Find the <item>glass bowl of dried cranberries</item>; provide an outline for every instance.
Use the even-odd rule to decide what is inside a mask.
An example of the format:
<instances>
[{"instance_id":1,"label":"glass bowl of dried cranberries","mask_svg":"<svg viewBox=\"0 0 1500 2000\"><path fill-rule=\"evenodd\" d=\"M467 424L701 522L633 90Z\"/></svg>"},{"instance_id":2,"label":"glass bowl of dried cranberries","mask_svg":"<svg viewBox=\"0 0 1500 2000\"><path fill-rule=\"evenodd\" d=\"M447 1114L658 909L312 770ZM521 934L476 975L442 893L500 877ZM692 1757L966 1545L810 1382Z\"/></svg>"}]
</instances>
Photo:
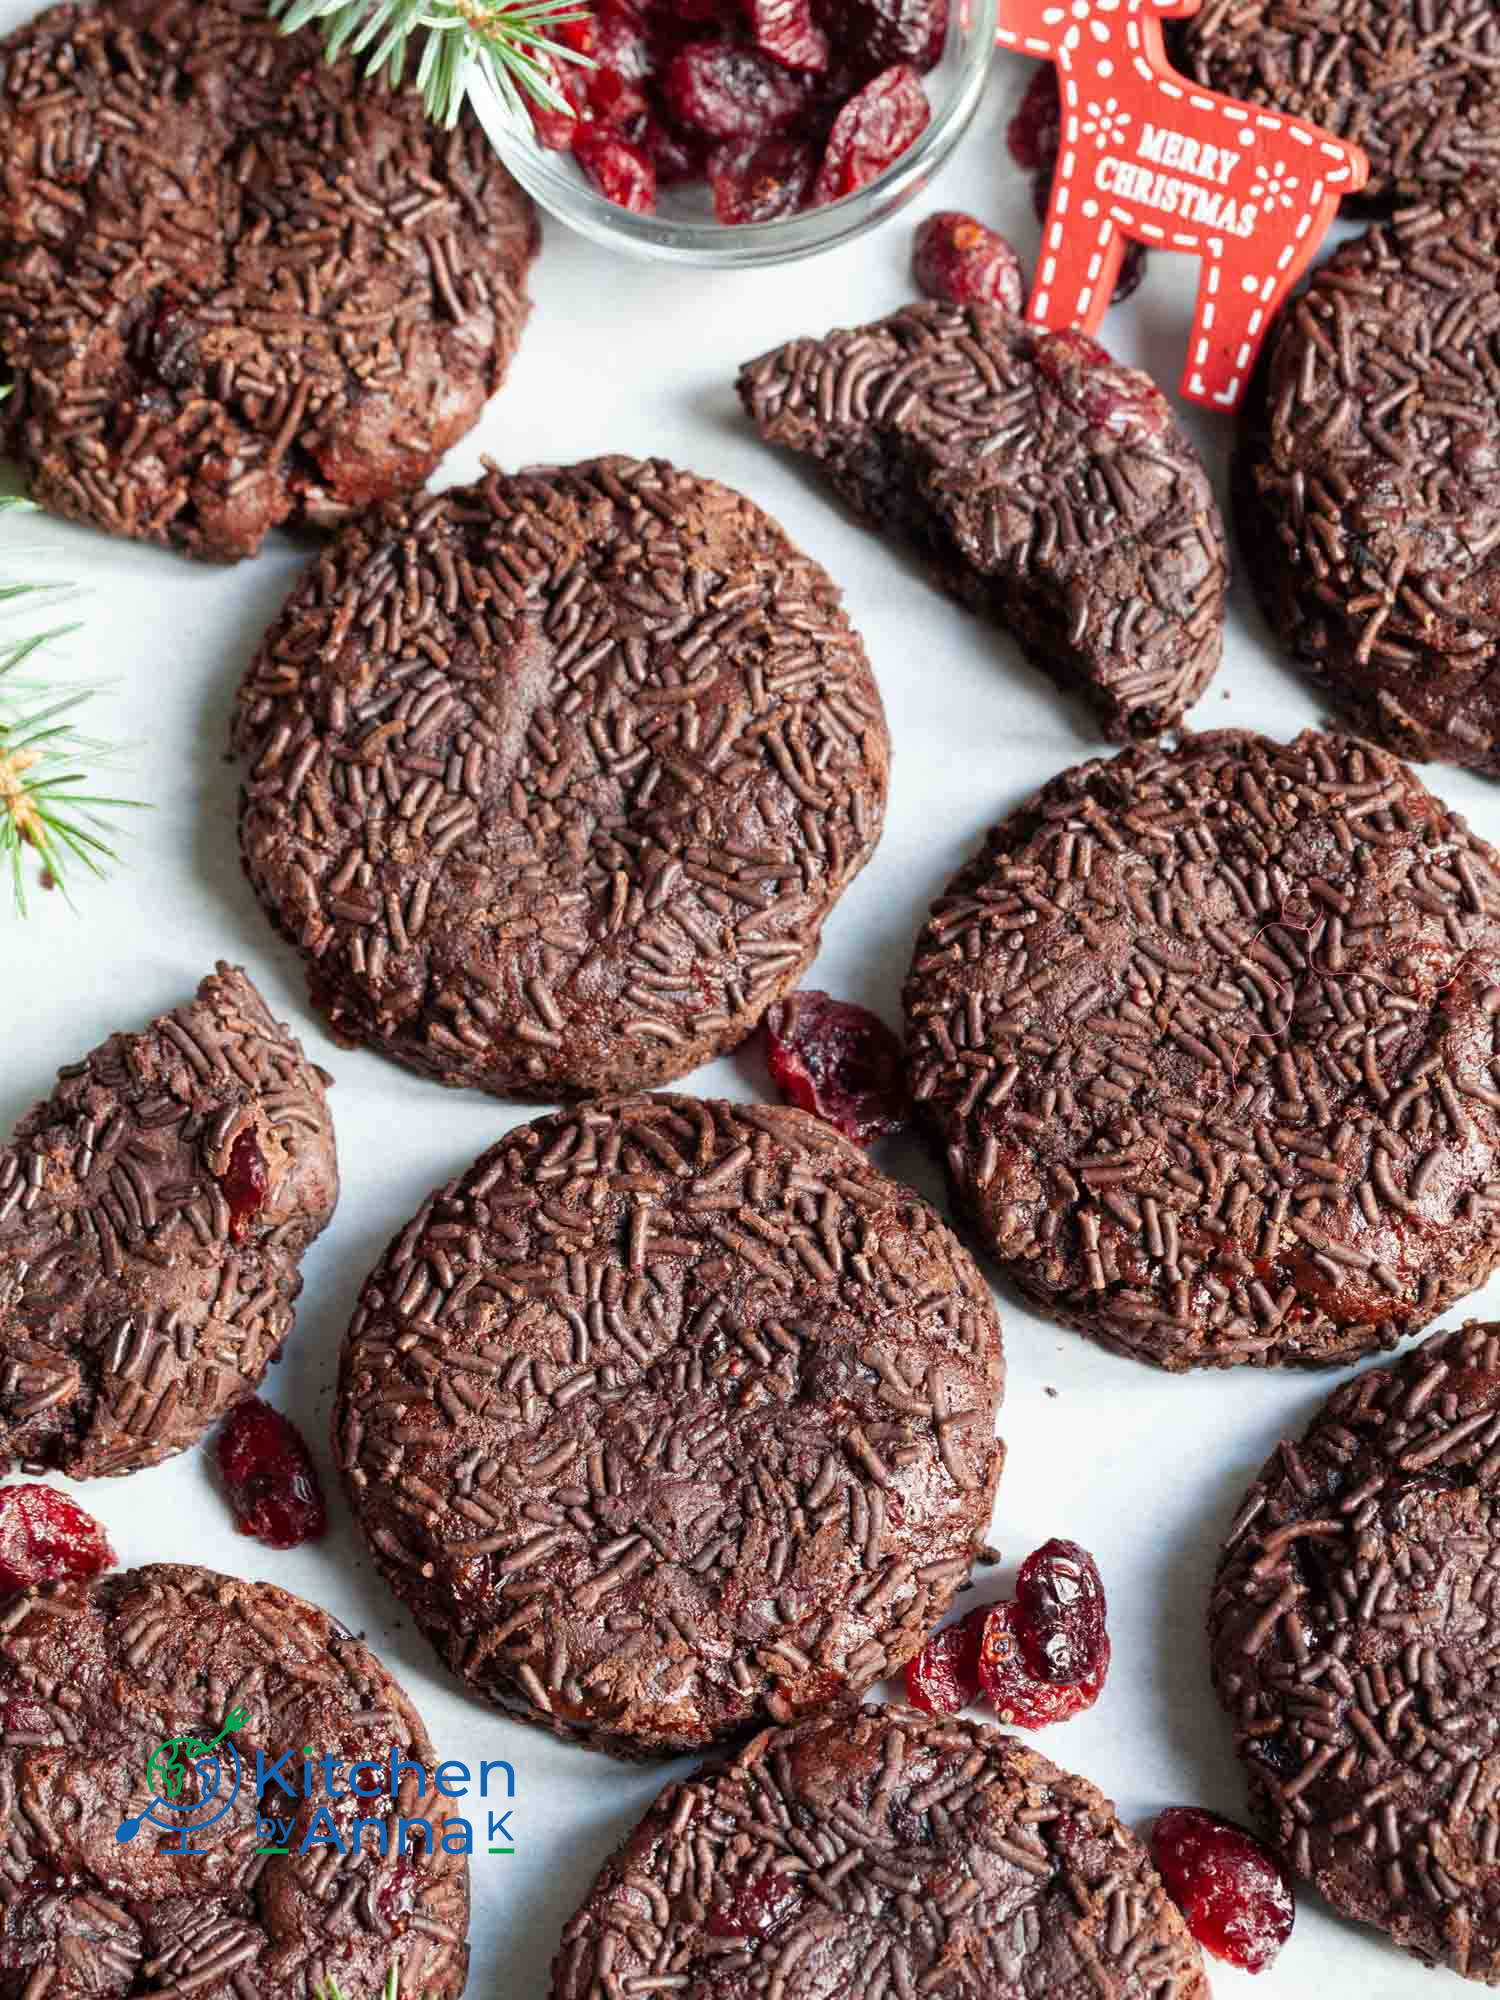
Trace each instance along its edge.
<instances>
[{"instance_id":1,"label":"glass bowl of dried cranberries","mask_svg":"<svg viewBox=\"0 0 1500 2000\"><path fill-rule=\"evenodd\" d=\"M474 87L475 107L497 152L539 205L590 238L634 254L698 265L742 268L797 260L853 238L887 217L928 185L965 130L982 96L994 51L998 0L591 0L590 12L554 32L587 63L553 62L552 74L567 111L521 110L481 83Z\"/></svg>"}]
</instances>

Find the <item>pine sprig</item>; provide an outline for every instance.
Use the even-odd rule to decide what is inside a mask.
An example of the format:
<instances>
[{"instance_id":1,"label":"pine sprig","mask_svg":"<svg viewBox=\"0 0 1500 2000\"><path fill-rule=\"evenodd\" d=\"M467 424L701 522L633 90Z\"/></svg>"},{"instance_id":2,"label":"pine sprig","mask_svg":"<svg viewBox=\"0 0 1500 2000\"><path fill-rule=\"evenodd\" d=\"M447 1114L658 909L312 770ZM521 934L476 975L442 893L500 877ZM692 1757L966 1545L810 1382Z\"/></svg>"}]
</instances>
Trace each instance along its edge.
<instances>
[{"instance_id":1,"label":"pine sprig","mask_svg":"<svg viewBox=\"0 0 1500 2000\"><path fill-rule=\"evenodd\" d=\"M69 870L78 863L100 878L119 857L111 843L116 831L109 814L138 807L139 801L101 795L92 790L89 770L114 756L113 747L80 731L73 719L98 691L83 685L59 690L51 683L24 676L21 671L42 648L77 628L67 624L11 640L0 638L0 869L9 866L17 912L26 916L25 864L29 853L39 858L46 875L68 898ZM48 593L48 585L31 582L0 583L0 605ZM0 496L0 513L26 509L28 502Z\"/></svg>"},{"instance_id":2,"label":"pine sprig","mask_svg":"<svg viewBox=\"0 0 1500 2000\"><path fill-rule=\"evenodd\" d=\"M372 2000L402 2000L399 1983L399 1962L392 1965L387 1981L379 1996L374 1996ZM346 2000L336 1981L330 1980L325 1988L316 1996L316 2000Z\"/></svg>"},{"instance_id":3,"label":"pine sprig","mask_svg":"<svg viewBox=\"0 0 1500 2000\"><path fill-rule=\"evenodd\" d=\"M433 121L452 128L477 75L483 78L513 114L522 114L527 99L560 113L569 108L556 83L556 62L590 63L590 59L558 41L553 30L588 13L583 0L268 0L269 10L288 34L315 22L321 26L330 63L345 54L361 60L370 76L384 75L394 88L403 82L414 47L416 52L415 84Z\"/></svg>"}]
</instances>

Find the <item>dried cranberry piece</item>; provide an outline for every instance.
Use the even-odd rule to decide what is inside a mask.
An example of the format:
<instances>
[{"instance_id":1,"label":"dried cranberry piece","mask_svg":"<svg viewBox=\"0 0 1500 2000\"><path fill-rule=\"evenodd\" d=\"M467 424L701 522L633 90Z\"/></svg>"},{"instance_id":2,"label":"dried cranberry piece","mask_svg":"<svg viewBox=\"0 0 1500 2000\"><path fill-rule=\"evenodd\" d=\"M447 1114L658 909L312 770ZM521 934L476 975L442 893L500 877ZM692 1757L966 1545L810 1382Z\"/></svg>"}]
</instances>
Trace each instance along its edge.
<instances>
[{"instance_id":1,"label":"dried cranberry piece","mask_svg":"<svg viewBox=\"0 0 1500 2000\"><path fill-rule=\"evenodd\" d=\"M950 0L828 0L829 22L834 45L857 70L863 79L893 65L909 65L924 73L941 62L946 42Z\"/></svg>"},{"instance_id":2,"label":"dried cranberry piece","mask_svg":"<svg viewBox=\"0 0 1500 2000\"><path fill-rule=\"evenodd\" d=\"M805 1901L805 1893L791 1874L767 1868L734 1891L729 1902L711 1905L705 1926L709 1935L720 1938L767 1938L782 1930Z\"/></svg>"},{"instance_id":3,"label":"dried cranberry piece","mask_svg":"<svg viewBox=\"0 0 1500 2000\"><path fill-rule=\"evenodd\" d=\"M1083 332L1070 328L1044 334L1037 340L1036 361L1043 374L1053 383L1061 397L1091 423L1135 442L1162 435L1170 424L1170 408L1162 392L1147 374L1116 362L1100 344Z\"/></svg>"},{"instance_id":4,"label":"dried cranberry piece","mask_svg":"<svg viewBox=\"0 0 1500 2000\"><path fill-rule=\"evenodd\" d=\"M785 129L795 122L809 101L810 85L755 49L726 42L702 41L689 44L674 55L663 76L663 91L671 115L678 124L716 139L762 138Z\"/></svg>"},{"instance_id":5,"label":"dried cranberry piece","mask_svg":"<svg viewBox=\"0 0 1500 2000\"><path fill-rule=\"evenodd\" d=\"M920 1653L905 1666L906 1695L913 1705L932 1715L952 1715L975 1702L980 1690L980 1651L990 1607L984 1605L932 1635Z\"/></svg>"},{"instance_id":6,"label":"dried cranberry piece","mask_svg":"<svg viewBox=\"0 0 1500 2000\"><path fill-rule=\"evenodd\" d=\"M650 117L638 142L654 164L659 187L703 179L709 175L710 163L715 150L710 142L698 136L682 134L656 117Z\"/></svg>"},{"instance_id":7,"label":"dried cranberry piece","mask_svg":"<svg viewBox=\"0 0 1500 2000\"><path fill-rule=\"evenodd\" d=\"M256 1396L237 1404L222 1423L216 1442L217 1460L239 1531L275 1549L289 1549L324 1536L328 1517L317 1472L302 1436L289 1419Z\"/></svg>"},{"instance_id":8,"label":"dried cranberry piece","mask_svg":"<svg viewBox=\"0 0 1500 2000\"><path fill-rule=\"evenodd\" d=\"M1014 1601L1004 1600L992 1607L984 1628L979 1661L980 1685L1002 1722L1035 1729L1064 1721L1092 1706L1103 1689L1110 1658L1110 1645L1106 1635L1094 1677L1072 1686L1059 1686L1038 1679L1027 1664L1022 1644L1018 1608Z\"/></svg>"},{"instance_id":9,"label":"dried cranberry piece","mask_svg":"<svg viewBox=\"0 0 1500 2000\"><path fill-rule=\"evenodd\" d=\"M1022 1647L1028 1668L1041 1680L1060 1686L1076 1685L1094 1677L1106 1642L1106 1599L1101 1576L1093 1557L1075 1542L1053 1538L1033 1552L1020 1567L1015 1593Z\"/></svg>"},{"instance_id":10,"label":"dried cranberry piece","mask_svg":"<svg viewBox=\"0 0 1500 2000\"><path fill-rule=\"evenodd\" d=\"M716 219L725 224L765 222L798 212L808 196L818 168L818 153L811 144L794 138L782 137L719 148L711 159L710 178Z\"/></svg>"},{"instance_id":11,"label":"dried cranberry piece","mask_svg":"<svg viewBox=\"0 0 1500 2000\"><path fill-rule=\"evenodd\" d=\"M1271 1850L1244 1829L1200 1808L1172 1807L1158 1814L1151 1833L1151 1851L1168 1893L1181 1910L1191 1934L1206 1951L1247 1972L1258 1973L1271 1964L1292 1932L1296 1903L1289 1871Z\"/></svg>"},{"instance_id":12,"label":"dried cranberry piece","mask_svg":"<svg viewBox=\"0 0 1500 2000\"><path fill-rule=\"evenodd\" d=\"M631 9L615 9L601 14L593 30L593 54L599 69L592 74L609 73L624 81L639 83L646 81L654 74L655 65L650 44L643 22Z\"/></svg>"},{"instance_id":13,"label":"dried cranberry piece","mask_svg":"<svg viewBox=\"0 0 1500 2000\"><path fill-rule=\"evenodd\" d=\"M646 128L650 113L649 99L641 86L612 71L595 72L590 83L589 110L594 122L638 144Z\"/></svg>"},{"instance_id":14,"label":"dried cranberry piece","mask_svg":"<svg viewBox=\"0 0 1500 2000\"><path fill-rule=\"evenodd\" d=\"M637 213L648 214L656 212L656 169L644 149L604 127L586 126L579 130L572 149L581 169L604 197L620 206Z\"/></svg>"},{"instance_id":15,"label":"dried cranberry piece","mask_svg":"<svg viewBox=\"0 0 1500 2000\"><path fill-rule=\"evenodd\" d=\"M895 66L877 75L844 104L834 121L812 194L812 205L821 205L840 199L872 181L906 151L928 123L931 111L916 71L908 66Z\"/></svg>"},{"instance_id":16,"label":"dried cranberry piece","mask_svg":"<svg viewBox=\"0 0 1500 2000\"><path fill-rule=\"evenodd\" d=\"M953 211L938 211L920 225L913 240L912 273L919 288L930 297L960 305L979 304L997 306L1011 313L1020 313L1026 296L1019 259L1006 239L968 215Z\"/></svg>"},{"instance_id":17,"label":"dried cranberry piece","mask_svg":"<svg viewBox=\"0 0 1500 2000\"><path fill-rule=\"evenodd\" d=\"M48 1485L32 1483L0 1487L0 1600L39 1584L92 1577L113 1566L117 1559L103 1527L71 1499Z\"/></svg>"},{"instance_id":18,"label":"dried cranberry piece","mask_svg":"<svg viewBox=\"0 0 1500 2000\"><path fill-rule=\"evenodd\" d=\"M829 43L826 35L813 19L811 0L747 0L747 10L753 41L762 52L785 66L799 71L824 72L829 64Z\"/></svg>"},{"instance_id":19,"label":"dried cranberry piece","mask_svg":"<svg viewBox=\"0 0 1500 2000\"><path fill-rule=\"evenodd\" d=\"M1048 62L1033 74L1018 109L1007 127L1007 146L1012 158L1028 173L1046 173L1049 179L1060 149L1061 103L1055 68Z\"/></svg>"},{"instance_id":20,"label":"dried cranberry piece","mask_svg":"<svg viewBox=\"0 0 1500 2000\"><path fill-rule=\"evenodd\" d=\"M904 1078L902 1048L896 1036L869 1010L814 989L804 989L773 1005L766 1013L768 1060L773 1080L786 1100L825 1119L861 1145L899 1129L907 1121L909 1102Z\"/></svg>"},{"instance_id":21,"label":"dried cranberry piece","mask_svg":"<svg viewBox=\"0 0 1500 2000\"><path fill-rule=\"evenodd\" d=\"M236 1243L244 1242L250 1221L264 1208L270 1189L269 1169L253 1126L247 1126L237 1136L232 1146L226 1171L218 1180L229 1209L230 1238Z\"/></svg>"}]
</instances>

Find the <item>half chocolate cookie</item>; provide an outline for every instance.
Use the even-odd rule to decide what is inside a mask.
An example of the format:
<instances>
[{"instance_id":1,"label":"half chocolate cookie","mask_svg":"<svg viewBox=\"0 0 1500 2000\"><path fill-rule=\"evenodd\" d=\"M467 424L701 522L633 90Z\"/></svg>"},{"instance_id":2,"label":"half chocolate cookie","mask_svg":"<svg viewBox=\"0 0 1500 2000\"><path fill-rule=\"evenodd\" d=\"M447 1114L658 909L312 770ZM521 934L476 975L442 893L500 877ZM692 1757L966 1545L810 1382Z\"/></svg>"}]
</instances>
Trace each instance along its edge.
<instances>
[{"instance_id":1,"label":"half chocolate cookie","mask_svg":"<svg viewBox=\"0 0 1500 2000\"><path fill-rule=\"evenodd\" d=\"M222 964L189 1001L138 1033L119 1033L61 1075L51 1098L28 1113L0 1157L0 1468L39 1463L79 1479L135 1471L183 1451L259 1383L291 1330L302 1255L330 1219L339 1192L334 1136L324 1092L326 1083L241 970Z\"/></svg>"},{"instance_id":2,"label":"half chocolate cookie","mask_svg":"<svg viewBox=\"0 0 1500 2000\"><path fill-rule=\"evenodd\" d=\"M1003 1378L1000 1332L989 1290L957 1238L916 1194L872 1169L859 1148L802 1111L664 1096L599 1102L517 1129L422 1208L368 1279L342 1355L335 1446L350 1499L384 1575L459 1677L505 1712L626 1758L682 1752L858 1696L914 1654L968 1575L987 1533L1004 1451L993 1435Z\"/></svg>"},{"instance_id":3,"label":"half chocolate cookie","mask_svg":"<svg viewBox=\"0 0 1500 2000\"><path fill-rule=\"evenodd\" d=\"M915 545L946 590L1013 633L1029 658L1066 691L1083 695L1112 739L1153 736L1175 724L1203 691L1219 662L1228 572L1223 528L1204 467L1156 385L1079 332L1046 333L994 307L917 304L871 325L791 342L746 365L739 377L740 399L764 439L814 459L851 507L878 529Z\"/></svg>"}]
</instances>

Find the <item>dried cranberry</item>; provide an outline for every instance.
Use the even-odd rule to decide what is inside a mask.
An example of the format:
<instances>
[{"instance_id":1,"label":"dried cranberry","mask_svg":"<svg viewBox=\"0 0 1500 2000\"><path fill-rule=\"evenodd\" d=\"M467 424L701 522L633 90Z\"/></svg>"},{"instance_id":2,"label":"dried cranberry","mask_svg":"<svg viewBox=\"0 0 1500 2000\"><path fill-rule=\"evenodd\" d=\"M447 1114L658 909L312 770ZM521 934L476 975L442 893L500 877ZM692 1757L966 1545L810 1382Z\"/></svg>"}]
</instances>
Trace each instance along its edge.
<instances>
[{"instance_id":1,"label":"dried cranberry","mask_svg":"<svg viewBox=\"0 0 1500 2000\"><path fill-rule=\"evenodd\" d=\"M654 117L648 120L638 142L654 164L659 187L704 179L708 174L714 150L711 142L697 135L685 135Z\"/></svg>"},{"instance_id":2,"label":"dried cranberry","mask_svg":"<svg viewBox=\"0 0 1500 2000\"><path fill-rule=\"evenodd\" d=\"M1007 1599L992 1607L984 1628L979 1661L980 1685L1002 1722L1035 1729L1066 1720L1094 1705L1103 1689L1110 1658L1110 1644L1105 1636L1094 1676L1073 1686L1058 1686L1036 1678L1027 1663L1022 1644L1018 1606Z\"/></svg>"},{"instance_id":3,"label":"dried cranberry","mask_svg":"<svg viewBox=\"0 0 1500 2000\"><path fill-rule=\"evenodd\" d=\"M288 1418L256 1396L237 1404L225 1420L217 1436L217 1459L239 1531L273 1548L288 1549L325 1535L327 1514L317 1472L302 1436Z\"/></svg>"},{"instance_id":4,"label":"dried cranberry","mask_svg":"<svg viewBox=\"0 0 1500 2000\"><path fill-rule=\"evenodd\" d=\"M594 28L592 50L598 69L592 74L609 73L624 81L642 83L652 76L655 65L645 29L639 17L629 9L615 9L601 15Z\"/></svg>"},{"instance_id":5,"label":"dried cranberry","mask_svg":"<svg viewBox=\"0 0 1500 2000\"><path fill-rule=\"evenodd\" d=\"M1051 174L1060 149L1061 103L1055 68L1049 62L1034 72L1018 109L1007 127L1007 146L1012 157L1026 172Z\"/></svg>"},{"instance_id":6,"label":"dried cranberry","mask_svg":"<svg viewBox=\"0 0 1500 2000\"><path fill-rule=\"evenodd\" d=\"M650 214L656 212L656 170L650 158L641 148L614 132L601 127L585 126L579 130L572 149L580 167L604 197L631 212Z\"/></svg>"},{"instance_id":7,"label":"dried cranberry","mask_svg":"<svg viewBox=\"0 0 1500 2000\"><path fill-rule=\"evenodd\" d=\"M269 1169L253 1126L247 1126L237 1136L232 1146L226 1171L218 1180L229 1209L229 1227L232 1240L237 1243L244 1242L250 1221L264 1208L270 1189Z\"/></svg>"},{"instance_id":8,"label":"dried cranberry","mask_svg":"<svg viewBox=\"0 0 1500 2000\"><path fill-rule=\"evenodd\" d=\"M827 70L829 59L829 43L826 35L813 19L810 0L747 0L747 12L753 41L761 51L783 65L796 70L819 73Z\"/></svg>"},{"instance_id":9,"label":"dried cranberry","mask_svg":"<svg viewBox=\"0 0 1500 2000\"><path fill-rule=\"evenodd\" d=\"M1011 313L1020 313L1026 296L1019 259L1006 239L968 215L953 211L940 211L928 217L917 229L913 245L912 268L917 287L930 297L960 305L979 304L997 306Z\"/></svg>"},{"instance_id":10,"label":"dried cranberry","mask_svg":"<svg viewBox=\"0 0 1500 2000\"><path fill-rule=\"evenodd\" d=\"M784 1099L827 1120L845 1135L863 1145L902 1127L909 1110L900 1042L884 1023L862 1006L837 1000L823 991L805 989L772 1006L766 1014L768 1061L772 1077Z\"/></svg>"},{"instance_id":11,"label":"dried cranberry","mask_svg":"<svg viewBox=\"0 0 1500 2000\"><path fill-rule=\"evenodd\" d=\"M1164 433L1170 422L1170 409L1162 392L1146 373L1118 364L1099 343L1080 331L1070 328L1044 334L1037 340L1036 361L1043 374L1053 383L1062 399L1095 425L1132 441L1148 440Z\"/></svg>"},{"instance_id":12,"label":"dried cranberry","mask_svg":"<svg viewBox=\"0 0 1500 2000\"><path fill-rule=\"evenodd\" d=\"M1032 1553L1020 1567L1015 1593L1023 1652L1029 1668L1040 1680L1067 1687L1093 1678L1106 1643L1106 1600L1101 1576L1093 1557L1075 1542L1053 1538Z\"/></svg>"},{"instance_id":13,"label":"dried cranberry","mask_svg":"<svg viewBox=\"0 0 1500 2000\"><path fill-rule=\"evenodd\" d=\"M670 113L680 125L719 140L765 137L791 126L809 102L809 86L805 80L784 69L755 49L726 42L695 42L678 51L665 70L662 87Z\"/></svg>"},{"instance_id":14,"label":"dried cranberry","mask_svg":"<svg viewBox=\"0 0 1500 2000\"><path fill-rule=\"evenodd\" d=\"M980 1690L979 1657L989 1606L984 1606L933 1634L920 1653L905 1666L906 1695L913 1705L932 1715L952 1715L975 1702Z\"/></svg>"},{"instance_id":15,"label":"dried cranberry","mask_svg":"<svg viewBox=\"0 0 1500 2000\"><path fill-rule=\"evenodd\" d=\"M767 1868L736 1890L727 1904L714 1904L709 1911L706 1927L709 1935L720 1938L766 1938L783 1929L805 1901L805 1894L793 1876L785 1872Z\"/></svg>"},{"instance_id":16,"label":"dried cranberry","mask_svg":"<svg viewBox=\"0 0 1500 2000\"><path fill-rule=\"evenodd\" d=\"M833 123L812 196L813 205L822 205L844 197L871 182L905 152L929 122L930 108L916 71L905 65L890 68L877 75L844 104Z\"/></svg>"},{"instance_id":17,"label":"dried cranberry","mask_svg":"<svg viewBox=\"0 0 1500 2000\"><path fill-rule=\"evenodd\" d=\"M1191 1934L1206 1951L1247 1972L1258 1973L1271 1964L1293 1931L1295 1902L1290 1873L1269 1848L1241 1827L1199 1808L1173 1807L1158 1814L1151 1835L1152 1854L1169 1895L1181 1909Z\"/></svg>"},{"instance_id":18,"label":"dried cranberry","mask_svg":"<svg viewBox=\"0 0 1500 2000\"><path fill-rule=\"evenodd\" d=\"M0 1600L39 1584L91 1577L114 1565L116 1557L103 1527L73 1501L52 1487L34 1483L0 1487Z\"/></svg>"},{"instance_id":19,"label":"dried cranberry","mask_svg":"<svg viewBox=\"0 0 1500 2000\"><path fill-rule=\"evenodd\" d=\"M828 0L835 49L846 52L865 78L893 65L907 64L924 73L941 62L946 43L950 0Z\"/></svg>"},{"instance_id":20,"label":"dried cranberry","mask_svg":"<svg viewBox=\"0 0 1500 2000\"><path fill-rule=\"evenodd\" d=\"M714 154L709 175L716 217L723 224L764 222L795 213L804 205L817 171L819 155L811 144L794 138L782 137L721 148Z\"/></svg>"}]
</instances>

